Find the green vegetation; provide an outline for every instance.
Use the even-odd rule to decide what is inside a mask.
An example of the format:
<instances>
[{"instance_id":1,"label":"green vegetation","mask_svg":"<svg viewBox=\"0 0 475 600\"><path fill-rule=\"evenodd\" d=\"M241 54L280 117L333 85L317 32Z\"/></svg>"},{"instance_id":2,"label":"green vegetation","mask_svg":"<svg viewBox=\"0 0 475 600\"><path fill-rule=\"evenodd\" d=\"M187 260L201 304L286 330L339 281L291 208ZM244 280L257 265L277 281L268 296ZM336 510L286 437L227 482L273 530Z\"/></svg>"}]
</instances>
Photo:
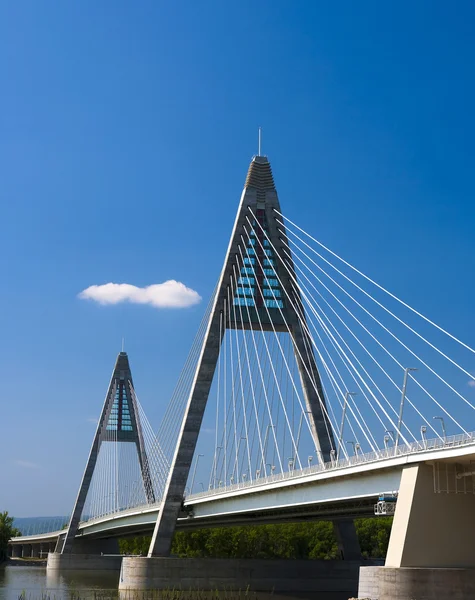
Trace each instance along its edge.
<instances>
[{"instance_id":1,"label":"green vegetation","mask_svg":"<svg viewBox=\"0 0 475 600\"><path fill-rule=\"evenodd\" d=\"M7 558L8 554L7 553L8 542L10 539L12 537L21 535L21 532L13 526L14 519L8 515L7 511L3 512L0 512L0 563Z\"/></svg>"},{"instance_id":2,"label":"green vegetation","mask_svg":"<svg viewBox=\"0 0 475 600\"><path fill-rule=\"evenodd\" d=\"M79 591L70 590L67 596L68 600L90 600L92 597L95 600L116 600L120 599L129 600L258 600L259 596L254 592L247 588L242 590L215 590L211 591L197 590L168 589L162 590L148 590L147 592L133 591L121 592L111 590L83 589ZM59 600L55 593L46 592L34 593L23 591L18 596L17 600Z\"/></svg>"},{"instance_id":3,"label":"green vegetation","mask_svg":"<svg viewBox=\"0 0 475 600\"><path fill-rule=\"evenodd\" d=\"M203 529L192 531L180 531L175 534L172 549L173 554L180 557L242 558L256 558L275 559L279 558L296 559L338 559L338 550L331 523L319 521L302 524L281 524L235 527ZM363 555L367 558L383 558L386 554L392 522L392 518L381 517L370 519L356 519L355 523ZM121 553L147 555L151 537L143 536L119 541Z\"/></svg>"}]
</instances>

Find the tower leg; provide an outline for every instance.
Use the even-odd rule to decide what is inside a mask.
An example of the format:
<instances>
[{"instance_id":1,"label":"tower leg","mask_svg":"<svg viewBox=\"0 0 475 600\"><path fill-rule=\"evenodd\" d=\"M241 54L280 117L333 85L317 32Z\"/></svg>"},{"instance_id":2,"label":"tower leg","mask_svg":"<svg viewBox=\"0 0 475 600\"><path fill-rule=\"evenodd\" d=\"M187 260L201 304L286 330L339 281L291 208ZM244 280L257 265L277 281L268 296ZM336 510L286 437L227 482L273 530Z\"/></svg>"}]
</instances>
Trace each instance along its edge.
<instances>
[{"instance_id":1,"label":"tower leg","mask_svg":"<svg viewBox=\"0 0 475 600\"><path fill-rule=\"evenodd\" d=\"M361 560L362 557L360 545L353 519L343 519L339 520L333 521L333 527L338 546L340 557L345 560Z\"/></svg>"},{"instance_id":2,"label":"tower leg","mask_svg":"<svg viewBox=\"0 0 475 600\"><path fill-rule=\"evenodd\" d=\"M67 532L64 538L64 542L61 549L61 553L68 553L72 552L74 540L78 530L80 519L84 506L94 471L97 460L100 444L98 432L96 432L95 438L92 446L85 471L83 476L78 494L70 521Z\"/></svg>"},{"instance_id":3,"label":"tower leg","mask_svg":"<svg viewBox=\"0 0 475 600\"><path fill-rule=\"evenodd\" d=\"M217 362L222 339L224 332L220 326L221 312L216 308L217 298L209 324L187 407L172 465L165 489L163 500L150 545L148 556L169 556L177 519L182 505L183 496L191 465L205 409Z\"/></svg>"}]
</instances>

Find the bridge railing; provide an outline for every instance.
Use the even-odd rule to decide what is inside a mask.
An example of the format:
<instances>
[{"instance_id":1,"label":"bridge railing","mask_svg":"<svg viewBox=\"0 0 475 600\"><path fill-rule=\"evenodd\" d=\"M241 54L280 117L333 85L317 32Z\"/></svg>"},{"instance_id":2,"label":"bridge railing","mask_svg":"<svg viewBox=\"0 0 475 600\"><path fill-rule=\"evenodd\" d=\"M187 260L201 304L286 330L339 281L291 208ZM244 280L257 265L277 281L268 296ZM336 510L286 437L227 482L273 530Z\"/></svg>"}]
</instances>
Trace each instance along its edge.
<instances>
[{"instance_id":1,"label":"bridge railing","mask_svg":"<svg viewBox=\"0 0 475 600\"><path fill-rule=\"evenodd\" d=\"M429 452L444 449L475 444L475 432L431 439L426 439L397 446L389 446L376 452L360 453L350 457L310 466L251 479L234 483L227 486L217 486L206 491L193 494L187 494L186 499L197 499L241 490L254 487L258 487L270 484L324 472L332 472L364 464L373 463L418 453ZM94 519L87 518L82 520L81 524L96 522L119 515L150 509L160 504L159 500L152 505L148 504L126 508L113 512L106 512L101 515L95 515Z\"/></svg>"},{"instance_id":2,"label":"bridge railing","mask_svg":"<svg viewBox=\"0 0 475 600\"><path fill-rule=\"evenodd\" d=\"M324 472L340 470L362 464L377 462L413 454L475 444L475 432L469 433L423 440L397 446L389 446L376 452L358 453L350 457L310 466L299 469L294 469L287 471L237 482L226 486L220 485L199 493L187 495L187 499L198 499L253 487L258 487L287 480Z\"/></svg>"}]
</instances>

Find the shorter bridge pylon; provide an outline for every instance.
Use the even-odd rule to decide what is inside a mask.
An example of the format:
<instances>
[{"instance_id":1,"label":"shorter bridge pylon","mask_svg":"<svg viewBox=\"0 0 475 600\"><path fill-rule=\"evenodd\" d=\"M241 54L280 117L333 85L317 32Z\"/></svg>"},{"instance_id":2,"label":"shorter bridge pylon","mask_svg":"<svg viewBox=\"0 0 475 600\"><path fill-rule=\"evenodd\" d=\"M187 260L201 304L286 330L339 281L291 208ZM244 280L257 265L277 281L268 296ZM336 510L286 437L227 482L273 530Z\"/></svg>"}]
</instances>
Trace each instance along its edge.
<instances>
[{"instance_id":1,"label":"shorter bridge pylon","mask_svg":"<svg viewBox=\"0 0 475 600\"><path fill-rule=\"evenodd\" d=\"M94 438L66 534L63 542L59 541L56 551L63 553L72 553L75 538L91 484L101 448L106 443L118 444L123 443L130 443L135 444L146 499L149 504L154 503L156 499L151 476L149 462L145 447L142 427L127 353L122 351L118 355L95 434Z\"/></svg>"}]
</instances>

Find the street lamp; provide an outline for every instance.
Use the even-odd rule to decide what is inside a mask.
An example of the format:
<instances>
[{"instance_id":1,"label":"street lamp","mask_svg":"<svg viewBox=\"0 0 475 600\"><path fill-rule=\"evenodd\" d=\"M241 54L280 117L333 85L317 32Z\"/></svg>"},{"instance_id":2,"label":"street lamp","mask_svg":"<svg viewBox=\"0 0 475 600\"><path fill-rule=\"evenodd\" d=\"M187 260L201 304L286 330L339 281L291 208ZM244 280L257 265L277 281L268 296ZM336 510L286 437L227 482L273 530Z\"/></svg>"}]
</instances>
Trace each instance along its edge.
<instances>
[{"instance_id":1,"label":"street lamp","mask_svg":"<svg viewBox=\"0 0 475 600\"><path fill-rule=\"evenodd\" d=\"M274 428L275 430L275 425L271 424L267 426L264 442L263 447L264 458L265 456L266 458L269 437L269 433L270 429ZM265 467L269 465L266 463L264 467L265 474L267 475L265 468ZM262 467L262 463L264 462L262 458L261 460L261 469Z\"/></svg>"},{"instance_id":2,"label":"street lamp","mask_svg":"<svg viewBox=\"0 0 475 600\"><path fill-rule=\"evenodd\" d=\"M289 470L292 471L293 469L294 463L294 459L291 457L288 458L288 462Z\"/></svg>"},{"instance_id":3,"label":"street lamp","mask_svg":"<svg viewBox=\"0 0 475 600\"><path fill-rule=\"evenodd\" d=\"M421 435L422 441L423 439L423 443L425 450L427 447L427 440L426 435L427 427L423 425L420 429Z\"/></svg>"},{"instance_id":4,"label":"street lamp","mask_svg":"<svg viewBox=\"0 0 475 600\"><path fill-rule=\"evenodd\" d=\"M388 443L390 439L390 436L389 435L385 435L384 438L384 444L386 451L388 448Z\"/></svg>"},{"instance_id":5,"label":"street lamp","mask_svg":"<svg viewBox=\"0 0 475 600\"><path fill-rule=\"evenodd\" d=\"M332 465L333 467L336 463L336 454L334 449L333 448L330 452L330 456Z\"/></svg>"},{"instance_id":6,"label":"street lamp","mask_svg":"<svg viewBox=\"0 0 475 600\"><path fill-rule=\"evenodd\" d=\"M385 433L388 437L388 439L391 439L394 443L394 431L392 430L386 430Z\"/></svg>"},{"instance_id":7,"label":"street lamp","mask_svg":"<svg viewBox=\"0 0 475 600\"><path fill-rule=\"evenodd\" d=\"M310 467L313 459L313 456L311 455L309 456L308 457L308 467Z\"/></svg>"},{"instance_id":8,"label":"street lamp","mask_svg":"<svg viewBox=\"0 0 475 600\"><path fill-rule=\"evenodd\" d=\"M397 452L402 422L404 404L405 400L407 384L408 375L410 371L415 371L419 369L413 368L405 368L404 375L402 391L398 421L397 428L395 444L394 443L395 449L395 453Z\"/></svg>"},{"instance_id":9,"label":"street lamp","mask_svg":"<svg viewBox=\"0 0 475 600\"><path fill-rule=\"evenodd\" d=\"M200 457L201 457L205 456L202 454L198 454L197 458L195 462L193 474L190 488L191 490L191 494L193 493L193 489L196 473L197 468Z\"/></svg>"},{"instance_id":10,"label":"street lamp","mask_svg":"<svg viewBox=\"0 0 475 600\"><path fill-rule=\"evenodd\" d=\"M342 418L340 426L339 438L338 441L337 460L339 459L341 446L343 437L343 433L346 415L346 412L348 404L348 398L351 394L353 396L357 394L347 391L345 394L342 414Z\"/></svg>"},{"instance_id":11,"label":"street lamp","mask_svg":"<svg viewBox=\"0 0 475 600\"><path fill-rule=\"evenodd\" d=\"M295 444L295 453L293 459L293 463L296 464L297 462L298 453L298 449L300 441L302 426L302 425L304 414L312 415L312 411L303 411L300 416L297 437Z\"/></svg>"},{"instance_id":12,"label":"street lamp","mask_svg":"<svg viewBox=\"0 0 475 600\"><path fill-rule=\"evenodd\" d=\"M440 420L442 428L444 439L444 445L446 442L446 437L447 439L445 424L444 418L440 416L434 416L433 419L436 420Z\"/></svg>"}]
</instances>

